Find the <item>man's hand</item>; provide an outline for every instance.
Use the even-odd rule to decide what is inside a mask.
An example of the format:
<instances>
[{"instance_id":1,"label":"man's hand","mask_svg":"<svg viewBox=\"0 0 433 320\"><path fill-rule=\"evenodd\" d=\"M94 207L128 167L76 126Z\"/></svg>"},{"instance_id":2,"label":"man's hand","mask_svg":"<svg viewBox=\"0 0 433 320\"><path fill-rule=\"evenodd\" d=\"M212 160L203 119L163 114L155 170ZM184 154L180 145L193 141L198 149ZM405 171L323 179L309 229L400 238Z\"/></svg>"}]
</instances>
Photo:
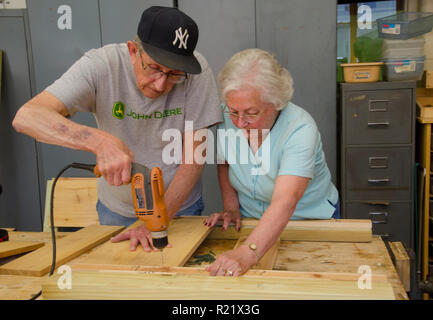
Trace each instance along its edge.
<instances>
[{"instance_id":1,"label":"man's hand","mask_svg":"<svg viewBox=\"0 0 433 320\"><path fill-rule=\"evenodd\" d=\"M158 251L158 249L154 247L153 242L151 236L151 232L143 225L139 226L139 227L129 230L111 238L111 242L118 242L130 239L130 251L135 251L139 243L142 245L144 251L149 252L154 251ZM169 243L166 247L172 247Z\"/></svg>"},{"instance_id":2,"label":"man's hand","mask_svg":"<svg viewBox=\"0 0 433 320\"><path fill-rule=\"evenodd\" d=\"M213 227L217 222L219 220L223 220L223 224L222 229L223 231L227 230L228 226L229 226L230 222L234 222L236 230L239 231L241 226L241 212L238 210L227 210L220 212L211 214L208 218L205 219L204 224L205 225L209 227Z\"/></svg>"},{"instance_id":3,"label":"man's hand","mask_svg":"<svg viewBox=\"0 0 433 320\"><path fill-rule=\"evenodd\" d=\"M115 186L119 186L123 184L129 184L131 177L131 164L134 160L134 154L121 139L111 135L106 135L96 151L97 163L100 171L105 180L111 185Z\"/></svg>"}]
</instances>

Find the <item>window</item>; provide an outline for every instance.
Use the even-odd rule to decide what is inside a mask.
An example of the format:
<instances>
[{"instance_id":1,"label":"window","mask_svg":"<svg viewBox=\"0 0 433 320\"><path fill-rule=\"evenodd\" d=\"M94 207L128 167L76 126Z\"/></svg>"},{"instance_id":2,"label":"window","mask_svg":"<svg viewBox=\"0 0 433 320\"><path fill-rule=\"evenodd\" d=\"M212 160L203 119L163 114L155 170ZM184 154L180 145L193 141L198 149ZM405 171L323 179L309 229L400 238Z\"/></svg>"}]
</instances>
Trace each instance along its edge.
<instances>
[{"instance_id":1,"label":"window","mask_svg":"<svg viewBox=\"0 0 433 320\"><path fill-rule=\"evenodd\" d=\"M394 0L388 1L370 1L366 2L348 1L338 1L337 12L337 60L348 62L356 62L352 51L351 50L356 37L367 36L374 38L378 37L376 22L376 19L381 18L395 14L400 7L400 1Z\"/></svg>"}]
</instances>

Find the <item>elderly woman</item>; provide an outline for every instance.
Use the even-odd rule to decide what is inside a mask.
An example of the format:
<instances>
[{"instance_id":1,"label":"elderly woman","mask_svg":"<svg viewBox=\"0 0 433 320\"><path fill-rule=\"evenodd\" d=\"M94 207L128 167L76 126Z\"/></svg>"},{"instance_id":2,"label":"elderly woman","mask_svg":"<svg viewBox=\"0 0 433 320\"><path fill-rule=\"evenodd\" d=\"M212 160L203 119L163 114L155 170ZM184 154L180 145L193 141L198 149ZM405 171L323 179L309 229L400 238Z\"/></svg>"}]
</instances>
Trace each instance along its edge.
<instances>
[{"instance_id":1,"label":"elderly woman","mask_svg":"<svg viewBox=\"0 0 433 320\"><path fill-rule=\"evenodd\" d=\"M224 159L223 164L218 164L218 176L223 199L224 211L213 214L205 220L204 224L212 228L218 220L223 220L223 231L227 228L230 222L234 222L237 230L241 227L241 217L256 218L260 220L243 245L218 256L215 262L207 268L211 275L237 276L244 273L261 259L277 240L290 219L327 219L340 217L338 192L332 182L323 151L320 134L313 118L303 109L290 102L293 92L292 79L290 73L277 62L271 54L259 49L249 49L237 53L229 60L219 75L219 82L223 101L224 123L220 124L218 133L230 130L231 134L219 135L218 144L218 157ZM245 162L238 161L246 152L253 161ZM257 158L260 153L262 161L261 166L262 170L254 170L257 166ZM247 152L242 151L242 143L247 143ZM220 136L226 137L229 143L224 142ZM240 128L243 134L235 134Z\"/></svg>"}]
</instances>

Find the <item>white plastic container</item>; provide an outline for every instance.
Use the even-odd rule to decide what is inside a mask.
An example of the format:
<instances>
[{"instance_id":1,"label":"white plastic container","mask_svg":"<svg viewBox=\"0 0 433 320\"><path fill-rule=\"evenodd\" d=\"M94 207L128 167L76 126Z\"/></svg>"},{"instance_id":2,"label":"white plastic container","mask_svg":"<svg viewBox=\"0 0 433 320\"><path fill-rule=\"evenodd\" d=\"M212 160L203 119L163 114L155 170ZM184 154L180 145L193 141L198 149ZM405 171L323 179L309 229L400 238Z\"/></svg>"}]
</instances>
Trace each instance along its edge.
<instances>
[{"instance_id":1,"label":"white plastic container","mask_svg":"<svg viewBox=\"0 0 433 320\"><path fill-rule=\"evenodd\" d=\"M433 13L421 12L402 12L397 14L379 19L376 20L379 34L379 37L387 39L398 39L403 40L419 36L432 31L433 25Z\"/></svg>"},{"instance_id":2,"label":"white plastic container","mask_svg":"<svg viewBox=\"0 0 433 320\"><path fill-rule=\"evenodd\" d=\"M425 39L409 39L407 40L385 40L383 45L382 58L385 59L398 59L409 58L424 57L424 49Z\"/></svg>"},{"instance_id":3,"label":"white plastic container","mask_svg":"<svg viewBox=\"0 0 433 320\"><path fill-rule=\"evenodd\" d=\"M384 79L388 81L394 81L417 80L421 80L423 74L424 68L425 57L415 57L417 58L399 59L382 59L385 64L384 69Z\"/></svg>"}]
</instances>

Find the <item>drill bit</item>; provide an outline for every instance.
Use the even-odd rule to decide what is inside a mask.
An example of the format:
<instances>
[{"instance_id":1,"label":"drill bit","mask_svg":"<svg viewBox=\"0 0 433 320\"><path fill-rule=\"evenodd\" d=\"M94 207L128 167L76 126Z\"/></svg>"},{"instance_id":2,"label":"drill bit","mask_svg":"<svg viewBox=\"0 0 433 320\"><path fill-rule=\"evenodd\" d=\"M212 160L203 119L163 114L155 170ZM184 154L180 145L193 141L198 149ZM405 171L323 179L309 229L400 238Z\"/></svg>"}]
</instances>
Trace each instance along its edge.
<instances>
[{"instance_id":1,"label":"drill bit","mask_svg":"<svg viewBox=\"0 0 433 320\"><path fill-rule=\"evenodd\" d=\"M164 264L164 258L163 249L160 249L161 257L161 266L165 265Z\"/></svg>"}]
</instances>

